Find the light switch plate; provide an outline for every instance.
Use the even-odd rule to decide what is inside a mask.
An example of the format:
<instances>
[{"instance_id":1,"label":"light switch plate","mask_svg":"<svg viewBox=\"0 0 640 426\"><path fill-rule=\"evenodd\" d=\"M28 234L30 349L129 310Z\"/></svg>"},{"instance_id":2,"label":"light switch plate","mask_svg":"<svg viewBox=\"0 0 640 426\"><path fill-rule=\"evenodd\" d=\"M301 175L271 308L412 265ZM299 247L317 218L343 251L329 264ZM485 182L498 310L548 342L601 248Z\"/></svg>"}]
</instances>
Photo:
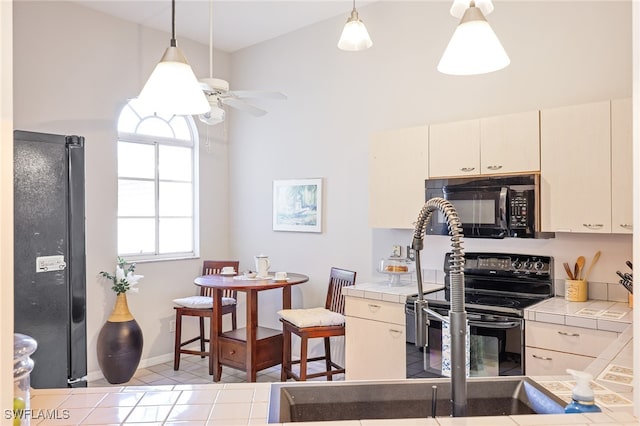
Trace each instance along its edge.
<instances>
[{"instance_id":1,"label":"light switch plate","mask_svg":"<svg viewBox=\"0 0 640 426\"><path fill-rule=\"evenodd\" d=\"M392 251L391 256L394 257L400 257L401 255L401 246L399 245L393 245L392 247Z\"/></svg>"}]
</instances>

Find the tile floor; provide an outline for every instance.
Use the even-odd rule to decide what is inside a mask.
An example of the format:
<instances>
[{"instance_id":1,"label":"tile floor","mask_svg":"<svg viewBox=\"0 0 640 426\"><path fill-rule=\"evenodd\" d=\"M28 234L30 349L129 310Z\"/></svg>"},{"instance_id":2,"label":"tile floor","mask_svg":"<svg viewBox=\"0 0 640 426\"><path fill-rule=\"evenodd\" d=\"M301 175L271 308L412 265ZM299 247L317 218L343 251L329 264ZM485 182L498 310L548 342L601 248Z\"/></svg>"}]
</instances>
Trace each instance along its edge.
<instances>
[{"instance_id":1,"label":"tile floor","mask_svg":"<svg viewBox=\"0 0 640 426\"><path fill-rule=\"evenodd\" d=\"M88 387L117 386L175 385L182 384L207 384L214 383L212 376L208 374L208 358L203 359L198 356L188 355L183 355L180 364L180 368L177 372L173 370L173 361L138 369L131 380L125 384L111 385L105 379L95 380L88 383ZM227 367L223 367L220 383L247 383L246 372ZM257 382L279 382L281 370L279 365L257 372ZM324 361L308 363L308 373L323 371L324 367ZM334 375L334 380L344 380L344 374ZM310 379L324 381L325 377Z\"/></svg>"}]
</instances>

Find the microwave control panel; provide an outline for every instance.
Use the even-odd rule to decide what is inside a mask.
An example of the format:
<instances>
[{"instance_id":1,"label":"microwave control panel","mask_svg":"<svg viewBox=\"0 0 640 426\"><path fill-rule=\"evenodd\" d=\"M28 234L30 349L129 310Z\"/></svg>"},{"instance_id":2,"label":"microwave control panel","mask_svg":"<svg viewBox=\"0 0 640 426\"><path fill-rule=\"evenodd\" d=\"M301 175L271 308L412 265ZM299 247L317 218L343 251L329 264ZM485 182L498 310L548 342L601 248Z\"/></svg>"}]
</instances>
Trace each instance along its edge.
<instances>
[{"instance_id":1,"label":"microwave control panel","mask_svg":"<svg viewBox=\"0 0 640 426\"><path fill-rule=\"evenodd\" d=\"M532 201L529 191L512 191L509 201L510 212L509 219L510 229L514 230L521 229L525 229L530 226L529 216L533 209Z\"/></svg>"}]
</instances>

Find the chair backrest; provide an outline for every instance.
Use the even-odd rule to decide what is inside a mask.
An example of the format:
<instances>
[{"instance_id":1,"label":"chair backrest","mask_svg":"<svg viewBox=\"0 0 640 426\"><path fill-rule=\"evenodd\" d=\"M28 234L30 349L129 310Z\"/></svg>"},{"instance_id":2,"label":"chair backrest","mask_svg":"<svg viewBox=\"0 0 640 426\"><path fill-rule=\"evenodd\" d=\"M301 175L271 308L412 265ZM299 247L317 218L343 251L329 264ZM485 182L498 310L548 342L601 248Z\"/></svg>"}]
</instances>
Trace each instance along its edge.
<instances>
[{"instance_id":1,"label":"chair backrest","mask_svg":"<svg viewBox=\"0 0 640 426\"><path fill-rule=\"evenodd\" d=\"M213 275L221 273L223 267L233 267L236 272L239 273L239 261L226 260L222 261L216 261L205 260L203 263L202 275ZM205 287L201 287L201 295L211 297L213 293L213 289ZM228 297L237 298L237 291L227 290L223 290L223 297Z\"/></svg>"},{"instance_id":2,"label":"chair backrest","mask_svg":"<svg viewBox=\"0 0 640 426\"><path fill-rule=\"evenodd\" d=\"M329 283L325 308L344 315L344 297L341 291L343 287L352 286L355 284L356 278L356 272L333 267L331 269Z\"/></svg>"}]
</instances>

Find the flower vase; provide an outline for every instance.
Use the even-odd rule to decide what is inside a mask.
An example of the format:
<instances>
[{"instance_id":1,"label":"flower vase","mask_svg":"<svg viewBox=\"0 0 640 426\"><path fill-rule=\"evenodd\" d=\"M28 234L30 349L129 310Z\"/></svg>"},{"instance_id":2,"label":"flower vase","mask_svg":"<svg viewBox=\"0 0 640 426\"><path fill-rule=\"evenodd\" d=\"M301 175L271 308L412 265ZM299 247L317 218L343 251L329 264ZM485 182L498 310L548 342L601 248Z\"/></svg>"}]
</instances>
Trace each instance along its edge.
<instances>
[{"instance_id":1,"label":"flower vase","mask_svg":"<svg viewBox=\"0 0 640 426\"><path fill-rule=\"evenodd\" d=\"M114 309L99 333L97 344L97 350L98 362L105 378L110 384L121 384L129 381L135 372L141 359L143 344L143 337L141 329L129 310L125 292L117 295Z\"/></svg>"}]
</instances>

